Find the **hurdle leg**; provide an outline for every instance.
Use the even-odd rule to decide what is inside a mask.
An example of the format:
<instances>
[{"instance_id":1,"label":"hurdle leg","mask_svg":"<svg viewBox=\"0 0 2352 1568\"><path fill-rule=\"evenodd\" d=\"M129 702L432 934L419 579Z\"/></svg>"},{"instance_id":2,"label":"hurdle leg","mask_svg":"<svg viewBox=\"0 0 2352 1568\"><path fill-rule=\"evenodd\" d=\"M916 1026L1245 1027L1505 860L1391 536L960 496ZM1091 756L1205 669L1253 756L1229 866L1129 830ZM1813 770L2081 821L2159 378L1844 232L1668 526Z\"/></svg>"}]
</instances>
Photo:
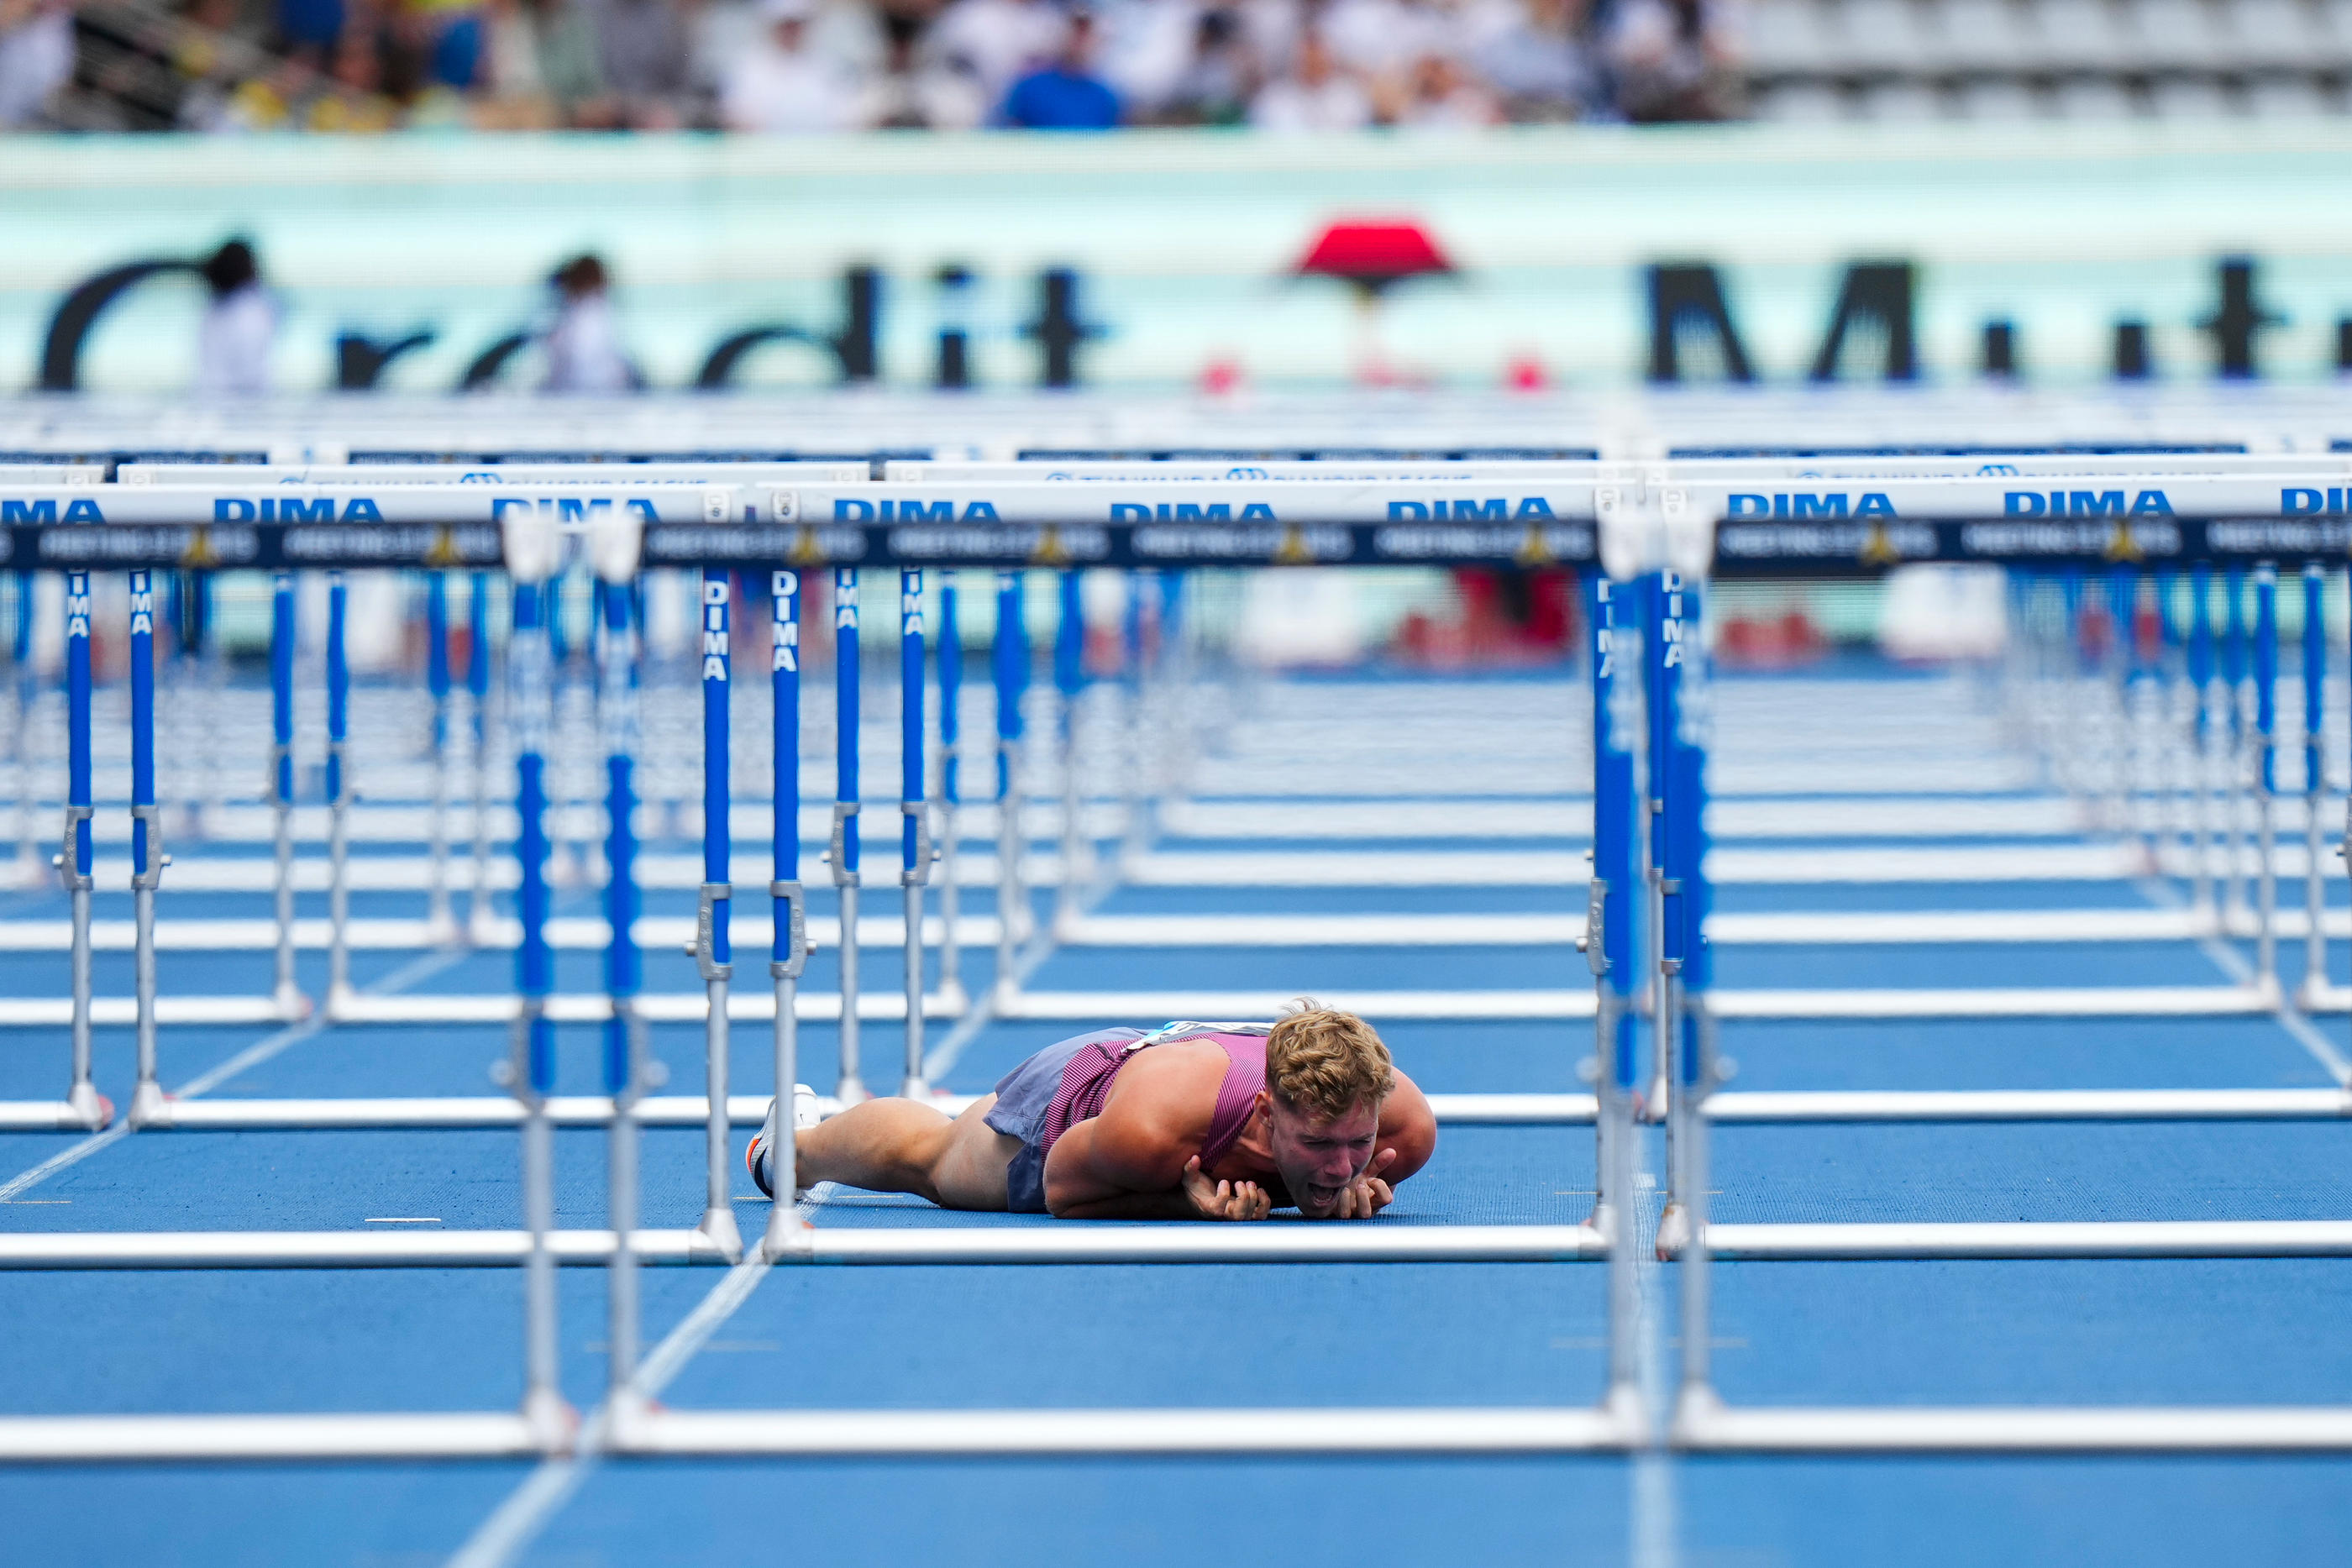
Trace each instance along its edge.
<instances>
[{"instance_id":1,"label":"hurdle leg","mask_svg":"<svg viewBox=\"0 0 2352 1568\"><path fill-rule=\"evenodd\" d=\"M489 761L489 580L487 573L471 573L468 614L469 637L467 685L471 727L472 845L472 873L469 883L466 939L476 946L488 945L495 936L489 871L490 852Z\"/></svg>"},{"instance_id":2,"label":"hurdle leg","mask_svg":"<svg viewBox=\"0 0 2352 1568\"><path fill-rule=\"evenodd\" d=\"M836 789L827 856L837 894L840 927L839 956L840 977L839 1065L835 1096L845 1106L871 1096L862 1076L861 1026L859 1016L859 910L861 845L856 819L860 810L860 670L858 578L855 569L835 569L833 586L836 690Z\"/></svg>"},{"instance_id":3,"label":"hurdle leg","mask_svg":"<svg viewBox=\"0 0 2352 1568\"><path fill-rule=\"evenodd\" d=\"M997 881L998 940L992 990L996 1006L1007 1006L1016 994L1018 949L1030 934L1032 923L1023 872L1026 836L1022 814L1021 740L1024 733L1023 692L1026 683L1029 659L1024 621L1024 578L1016 570L997 572L995 628L992 647L992 670L995 701L995 841Z\"/></svg>"},{"instance_id":4,"label":"hurdle leg","mask_svg":"<svg viewBox=\"0 0 2352 1568\"><path fill-rule=\"evenodd\" d=\"M1083 821L1084 801L1081 774L1081 706L1084 695L1084 623L1081 574L1074 570L1059 573L1059 615L1055 649L1055 683L1059 698L1059 738L1062 803L1061 872L1055 896L1055 931L1065 939L1074 931L1090 873L1091 842Z\"/></svg>"},{"instance_id":5,"label":"hurdle leg","mask_svg":"<svg viewBox=\"0 0 2352 1568\"><path fill-rule=\"evenodd\" d=\"M604 756L606 809L604 909L608 929L604 977L613 1012L604 1024L604 1085L614 1103L608 1135L609 1208L615 1243L608 1271L608 1413L615 1435L624 1436L646 1406L635 1379L641 1333L635 1239L640 1202L638 1104L647 1083L645 1026L635 1006L642 980L642 958L634 935L640 906L635 830L635 766L640 747L639 653L631 621L627 580L594 582L596 605L604 636L598 649L597 717Z\"/></svg>"},{"instance_id":6,"label":"hurdle leg","mask_svg":"<svg viewBox=\"0 0 2352 1568\"><path fill-rule=\"evenodd\" d=\"M214 587L210 572L194 573L197 609L205 627L201 661L205 683L205 710L212 721L201 729L202 743L197 757L201 776L197 831L216 831L226 810L224 773L220 753L221 737L227 728L228 708L226 660L212 622Z\"/></svg>"},{"instance_id":7,"label":"hurdle leg","mask_svg":"<svg viewBox=\"0 0 2352 1568\"><path fill-rule=\"evenodd\" d=\"M294 669L296 630L296 583L292 572L279 572L274 580L272 632L270 643L273 741L270 756L270 789L273 820L275 951L273 1000L278 1017L289 1019L300 1017L308 1006L297 982L293 930L295 905L292 820L294 789Z\"/></svg>"},{"instance_id":8,"label":"hurdle leg","mask_svg":"<svg viewBox=\"0 0 2352 1568\"><path fill-rule=\"evenodd\" d=\"M706 570L702 575L703 814L703 880L699 887L695 942L688 948L706 988L706 1210L697 1232L705 1243L731 1260L741 1254L741 1239L732 1211L730 1128L727 1107L730 1060L730 988L732 966L730 931L731 835L730 822L730 574L722 570Z\"/></svg>"},{"instance_id":9,"label":"hurdle leg","mask_svg":"<svg viewBox=\"0 0 2352 1568\"><path fill-rule=\"evenodd\" d=\"M1119 736L1116 749L1121 774L1118 864L1134 866L1149 843L1150 800L1147 710L1149 688L1147 685L1145 570L1132 570L1124 574L1123 652Z\"/></svg>"},{"instance_id":10,"label":"hurdle leg","mask_svg":"<svg viewBox=\"0 0 2352 1568\"><path fill-rule=\"evenodd\" d=\"M2326 850L2322 821L2326 789L2325 726L2326 670L2326 569L2316 562L2306 565L2304 574L2303 677L2304 716L2305 881L2305 938L2304 975L2298 1004L2309 1011L2324 1006L2327 992L2326 886L2322 870Z\"/></svg>"},{"instance_id":11,"label":"hurdle leg","mask_svg":"<svg viewBox=\"0 0 2352 1568\"><path fill-rule=\"evenodd\" d=\"M2202 925L2218 928L2220 919L2213 860L2215 848L2211 698L2208 684L2193 686L2189 697L2196 710L2189 739L2189 765L2191 770L2192 803L2192 904Z\"/></svg>"},{"instance_id":12,"label":"hurdle leg","mask_svg":"<svg viewBox=\"0 0 2352 1568\"><path fill-rule=\"evenodd\" d=\"M61 852L56 863L70 897L71 1082L67 1101L78 1120L95 1129L111 1119L111 1106L96 1091L93 1076L91 1025L92 986L91 914L92 829L91 600L88 572L68 572L66 591L66 653L68 699L68 792Z\"/></svg>"},{"instance_id":13,"label":"hurdle leg","mask_svg":"<svg viewBox=\"0 0 2352 1568\"><path fill-rule=\"evenodd\" d=\"M1678 1424L1702 1418L1720 1405L1711 1383L1711 1258L1709 1241L1710 1130L1703 1114L1694 1114L1684 1130L1682 1161L1686 1226L1675 1256L1679 1260L1681 1377L1674 1420ZM1697 1064L1695 1090L1703 1085L1708 1070L1704 1062ZM1663 1230L1660 1239L1661 1257L1666 1254Z\"/></svg>"},{"instance_id":14,"label":"hurdle leg","mask_svg":"<svg viewBox=\"0 0 2352 1568\"><path fill-rule=\"evenodd\" d=\"M927 826L924 690L925 664L921 570L903 568L900 573L902 763L902 892L904 918L905 1068L899 1093L907 1098L926 1099L931 1092L924 1072L924 887L929 879L932 850Z\"/></svg>"},{"instance_id":15,"label":"hurdle leg","mask_svg":"<svg viewBox=\"0 0 2352 1568\"><path fill-rule=\"evenodd\" d=\"M1645 1119L1664 1125L1670 1190L1674 1169L1673 1071L1671 1051L1672 1021L1667 1007L1668 974L1660 961L1665 950L1665 874L1664 865L1664 746L1658 733L1663 639L1660 593L1654 578L1644 581L1642 598L1646 612L1639 635L1641 677L1625 685L1641 701L1641 732L1647 743L1634 746L1637 839L1643 876L1646 980L1640 998L1652 1023L1653 1058L1644 1106ZM1671 1219L1671 1192L1663 1225Z\"/></svg>"},{"instance_id":16,"label":"hurdle leg","mask_svg":"<svg viewBox=\"0 0 2352 1568\"><path fill-rule=\"evenodd\" d=\"M329 803L330 915L329 980L325 1003L331 1014L348 1006L354 995L350 977L349 944L349 827L351 788L349 770L348 716L350 682L347 645L348 590L342 572L331 573L327 647L327 746L326 789Z\"/></svg>"},{"instance_id":17,"label":"hurdle leg","mask_svg":"<svg viewBox=\"0 0 2352 1568\"><path fill-rule=\"evenodd\" d=\"M792 810L793 831L780 826L772 837L772 879L770 885L773 914L770 972L775 995L772 1038L776 1088L767 1129L771 1177L775 1194L761 1244L762 1256L774 1262L806 1249L808 1228L795 1211L796 1127L793 1103L798 1080L797 996L808 953L803 888L800 879L797 804L800 797L799 670L801 581L797 572L778 571L772 573L772 770L779 813Z\"/></svg>"},{"instance_id":18,"label":"hurdle leg","mask_svg":"<svg viewBox=\"0 0 2352 1568\"><path fill-rule=\"evenodd\" d=\"M155 610L152 571L130 573L130 636L131 712L131 814L133 821L133 871L136 1083L129 1114L134 1125L142 1124L164 1108L158 1075L156 1014L157 985L154 904L163 865L161 810L156 798L153 632Z\"/></svg>"},{"instance_id":19,"label":"hurdle leg","mask_svg":"<svg viewBox=\"0 0 2352 1568\"><path fill-rule=\"evenodd\" d=\"M27 882L38 872L37 813L37 768L32 748L34 711L39 689L31 657L37 601L30 571L15 572L15 622L12 631L12 693L10 756L14 760L18 868Z\"/></svg>"},{"instance_id":20,"label":"hurdle leg","mask_svg":"<svg viewBox=\"0 0 2352 1568\"><path fill-rule=\"evenodd\" d=\"M546 934L551 897L547 877L546 745L550 725L547 658L540 585L526 567L518 566L509 664L516 777L519 944L516 961L520 1006L513 1040L513 1055L503 1075L521 1103L522 1205L530 1243L525 1264L526 1388L522 1409L537 1440L551 1450L568 1443L572 1419L561 1394L555 1260L549 1243L554 1222L552 1128L546 1100L555 1088L555 1041L545 1004L553 984L553 954ZM520 527L508 537L509 559L527 552L518 549Z\"/></svg>"},{"instance_id":21,"label":"hurdle leg","mask_svg":"<svg viewBox=\"0 0 2352 1568\"><path fill-rule=\"evenodd\" d=\"M951 1014L960 1014L967 1002L961 980L961 885L959 859L961 844L961 702L962 653L959 619L959 593L954 571L941 571L938 650L940 704L937 806L938 821L933 856L939 874L942 926L938 991L943 1007Z\"/></svg>"},{"instance_id":22,"label":"hurdle leg","mask_svg":"<svg viewBox=\"0 0 2352 1568\"><path fill-rule=\"evenodd\" d=\"M1633 982L1630 899L1635 887L1636 719L1619 680L1622 652L1613 623L1617 589L1597 570L1584 581L1584 621L1592 647L1588 678L1591 698L1593 851L1583 948L1595 988L1594 1057L1591 1068L1596 1093L1596 1193L1591 1225L1608 1241L1609 1378L1603 1405L1631 1420L1640 1413L1639 1281L1634 1247L1638 1228L1633 1176L1637 1068L1629 991Z\"/></svg>"},{"instance_id":23,"label":"hurdle leg","mask_svg":"<svg viewBox=\"0 0 2352 1568\"><path fill-rule=\"evenodd\" d=\"M428 808L427 885L427 940L437 946L456 943L459 935L452 912L448 881L450 852L449 814L451 800L448 752L451 674L448 656L449 624L446 572L436 570L425 574L426 685L430 706L427 759L431 796Z\"/></svg>"},{"instance_id":24,"label":"hurdle leg","mask_svg":"<svg viewBox=\"0 0 2352 1568\"><path fill-rule=\"evenodd\" d=\"M2255 570L2257 622L2254 646L2256 710L2251 784L2255 819L2256 944L2257 948L2255 985L2268 996L2279 996L2276 928L2278 883L2275 862L2276 671L2278 652L2275 568L2264 562Z\"/></svg>"}]
</instances>

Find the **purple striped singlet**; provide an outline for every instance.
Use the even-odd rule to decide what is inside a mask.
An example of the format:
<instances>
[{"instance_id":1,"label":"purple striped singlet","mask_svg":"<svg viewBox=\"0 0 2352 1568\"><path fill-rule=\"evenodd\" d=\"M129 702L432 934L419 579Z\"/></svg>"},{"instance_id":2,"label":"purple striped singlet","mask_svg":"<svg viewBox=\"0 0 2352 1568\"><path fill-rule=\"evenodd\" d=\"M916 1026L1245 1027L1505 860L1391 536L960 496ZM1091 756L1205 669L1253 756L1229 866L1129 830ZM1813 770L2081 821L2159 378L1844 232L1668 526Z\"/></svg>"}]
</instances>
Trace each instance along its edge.
<instances>
[{"instance_id":1,"label":"purple striped singlet","mask_svg":"<svg viewBox=\"0 0 2352 1568\"><path fill-rule=\"evenodd\" d=\"M1064 1068L1056 1092L1045 1118L1042 1149L1047 1151L1073 1124L1099 1115L1119 1072L1143 1051L1156 1045L1199 1040L1212 1040L1223 1050L1229 1061L1219 1087L1207 1136L1199 1154L1203 1169L1213 1169L1241 1134L1254 1110L1256 1094L1265 1084L1265 1038L1262 1035L1211 1032L1172 1038L1093 1043L1080 1048Z\"/></svg>"}]
</instances>

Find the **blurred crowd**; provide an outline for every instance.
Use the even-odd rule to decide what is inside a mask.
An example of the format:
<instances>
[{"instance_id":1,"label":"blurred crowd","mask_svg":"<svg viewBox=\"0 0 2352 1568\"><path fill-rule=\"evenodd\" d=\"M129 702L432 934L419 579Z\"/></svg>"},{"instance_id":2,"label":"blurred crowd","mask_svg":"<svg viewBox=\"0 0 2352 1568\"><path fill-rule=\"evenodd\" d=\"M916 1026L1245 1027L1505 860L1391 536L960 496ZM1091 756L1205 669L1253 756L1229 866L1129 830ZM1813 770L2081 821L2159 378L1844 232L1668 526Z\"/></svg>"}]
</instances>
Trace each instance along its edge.
<instances>
[{"instance_id":1,"label":"blurred crowd","mask_svg":"<svg viewBox=\"0 0 2352 1568\"><path fill-rule=\"evenodd\" d=\"M1727 119L1740 112L1740 0L192 0L168 15L163 0L0 0L0 128L81 123L59 101L89 87L92 35L156 37L165 22L178 27L156 50L176 85L161 121L186 130L358 131L442 124L483 129L704 129L773 134L996 127L1087 131L1132 126L1250 126L1280 132L1587 120L1643 122Z\"/></svg>"}]
</instances>

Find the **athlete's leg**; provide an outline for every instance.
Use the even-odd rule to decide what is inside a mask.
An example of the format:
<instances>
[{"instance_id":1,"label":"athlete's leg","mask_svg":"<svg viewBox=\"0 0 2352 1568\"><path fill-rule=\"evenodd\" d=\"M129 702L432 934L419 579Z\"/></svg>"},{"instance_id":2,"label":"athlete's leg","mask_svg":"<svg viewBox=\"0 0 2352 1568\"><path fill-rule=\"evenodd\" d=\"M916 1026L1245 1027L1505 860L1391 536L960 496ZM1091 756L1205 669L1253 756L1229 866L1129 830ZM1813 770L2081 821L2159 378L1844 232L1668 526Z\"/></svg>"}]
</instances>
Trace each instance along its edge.
<instances>
[{"instance_id":1,"label":"athlete's leg","mask_svg":"<svg viewBox=\"0 0 2352 1568\"><path fill-rule=\"evenodd\" d=\"M804 1187L827 1180L867 1190L908 1193L950 1208L1000 1210L1006 1208L1006 1166L1022 1145L1019 1139L994 1131L983 1119L994 1098L984 1096L954 1120L932 1107L899 1097L867 1100L797 1135L798 1185Z\"/></svg>"}]
</instances>

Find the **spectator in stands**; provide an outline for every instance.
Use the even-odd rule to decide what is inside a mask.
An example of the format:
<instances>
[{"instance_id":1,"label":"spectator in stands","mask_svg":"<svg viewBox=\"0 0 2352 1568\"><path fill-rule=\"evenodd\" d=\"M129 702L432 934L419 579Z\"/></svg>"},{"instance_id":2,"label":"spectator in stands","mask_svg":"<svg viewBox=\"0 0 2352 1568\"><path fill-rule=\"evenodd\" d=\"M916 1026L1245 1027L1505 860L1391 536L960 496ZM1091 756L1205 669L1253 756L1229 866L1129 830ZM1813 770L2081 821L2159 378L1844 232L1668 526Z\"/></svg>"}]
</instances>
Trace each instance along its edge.
<instances>
[{"instance_id":1,"label":"spectator in stands","mask_svg":"<svg viewBox=\"0 0 2352 1568\"><path fill-rule=\"evenodd\" d=\"M21 129L42 122L56 95L72 78L76 56L69 0L0 0L0 130Z\"/></svg>"},{"instance_id":2,"label":"spectator in stands","mask_svg":"<svg viewBox=\"0 0 2352 1568\"><path fill-rule=\"evenodd\" d=\"M521 129L608 125L615 116L607 104L595 31L590 18L571 0L493 0L486 14L486 67L489 99L479 111L487 127Z\"/></svg>"},{"instance_id":3,"label":"spectator in stands","mask_svg":"<svg viewBox=\"0 0 2352 1568\"><path fill-rule=\"evenodd\" d=\"M1195 18L1189 61L1169 89L1160 121L1171 124L1231 126L1244 122L1257 85L1257 71L1238 10L1223 5L1200 10Z\"/></svg>"},{"instance_id":4,"label":"spectator in stands","mask_svg":"<svg viewBox=\"0 0 2352 1568\"><path fill-rule=\"evenodd\" d=\"M279 52L301 59L315 68L324 68L332 57L345 29L345 7L342 0L278 0L275 44Z\"/></svg>"},{"instance_id":5,"label":"spectator in stands","mask_svg":"<svg viewBox=\"0 0 2352 1568\"><path fill-rule=\"evenodd\" d=\"M1627 120L1639 123L1724 120L1738 113L1742 42L1726 0L1623 0L1614 10L1607 50L1618 79L1618 108Z\"/></svg>"},{"instance_id":6,"label":"spectator in stands","mask_svg":"<svg viewBox=\"0 0 2352 1568\"><path fill-rule=\"evenodd\" d=\"M957 62L975 78L991 105L1001 104L1013 83L1051 59L1065 39L1067 23L1065 15L1048 0L953 0L930 29L930 44L947 59Z\"/></svg>"},{"instance_id":7,"label":"spectator in stands","mask_svg":"<svg viewBox=\"0 0 2352 1568\"><path fill-rule=\"evenodd\" d=\"M311 101L306 118L310 129L321 131L370 132L390 130L397 120L397 106L382 93L382 66L373 31L354 26L343 31L334 49L328 88Z\"/></svg>"},{"instance_id":8,"label":"spectator in stands","mask_svg":"<svg viewBox=\"0 0 2352 1568\"><path fill-rule=\"evenodd\" d=\"M557 295L555 318L543 340L548 364L542 390L549 392L609 394L636 390L643 382L621 349L614 317L610 304L608 274L600 257L585 253L565 263L550 278Z\"/></svg>"},{"instance_id":9,"label":"spectator in stands","mask_svg":"<svg viewBox=\"0 0 2352 1568\"><path fill-rule=\"evenodd\" d=\"M684 16L672 0L591 0L590 16L596 32L602 77L614 101L615 122L635 129L674 129L682 123L689 87L689 40Z\"/></svg>"},{"instance_id":10,"label":"spectator in stands","mask_svg":"<svg viewBox=\"0 0 2352 1568\"><path fill-rule=\"evenodd\" d=\"M1426 129L1460 129L1487 126L1501 122L1501 110L1492 92L1468 74L1449 54L1433 52L1423 55L1413 65L1407 98L1396 116L1399 124Z\"/></svg>"},{"instance_id":11,"label":"spectator in stands","mask_svg":"<svg viewBox=\"0 0 2352 1568\"><path fill-rule=\"evenodd\" d=\"M1069 14L1060 52L1052 62L1017 80L1007 96L1001 115L1006 125L1021 129L1063 131L1108 131L1118 126L1123 110L1116 90L1093 69L1097 24L1093 13L1081 9Z\"/></svg>"},{"instance_id":12,"label":"spectator in stands","mask_svg":"<svg viewBox=\"0 0 2352 1568\"><path fill-rule=\"evenodd\" d=\"M1583 0L1525 0L1524 7L1513 6L1502 26L1487 33L1472 47L1472 62L1502 98L1508 119L1521 122L1565 121L1580 119L1596 96L1592 74L1581 35L1586 13Z\"/></svg>"},{"instance_id":13,"label":"spectator in stands","mask_svg":"<svg viewBox=\"0 0 2352 1568\"><path fill-rule=\"evenodd\" d=\"M1292 71L1261 89L1250 106L1250 123L1262 129L1284 131L1333 131L1362 129L1374 121L1371 99L1356 78L1339 68L1319 31L1310 28L1299 36Z\"/></svg>"},{"instance_id":14,"label":"spectator in stands","mask_svg":"<svg viewBox=\"0 0 2352 1568\"><path fill-rule=\"evenodd\" d=\"M256 255L248 241L233 238L221 246L199 268L212 298L199 328L195 384L198 392L220 395L255 395L269 391L269 361L278 319L278 306L262 286Z\"/></svg>"},{"instance_id":15,"label":"spectator in stands","mask_svg":"<svg viewBox=\"0 0 2352 1568\"><path fill-rule=\"evenodd\" d=\"M1414 63L1424 55L1451 47L1451 41L1432 11L1412 0L1331 0L1314 25L1339 68L1356 78L1370 95L1377 117L1384 121L1395 119L1410 91L1410 79Z\"/></svg>"},{"instance_id":16,"label":"spectator in stands","mask_svg":"<svg viewBox=\"0 0 2352 1568\"><path fill-rule=\"evenodd\" d=\"M727 73L720 90L721 121L730 130L772 133L842 131L854 126L858 107L856 87L838 62L819 53L809 42L808 32L814 0L761 0L758 10L767 25L765 35L742 52Z\"/></svg>"},{"instance_id":17,"label":"spectator in stands","mask_svg":"<svg viewBox=\"0 0 2352 1568\"><path fill-rule=\"evenodd\" d=\"M886 51L882 67L866 86L857 118L860 125L874 129L971 130L985 120L989 100L970 66L926 46L926 28L921 16L895 9L881 16Z\"/></svg>"}]
</instances>

